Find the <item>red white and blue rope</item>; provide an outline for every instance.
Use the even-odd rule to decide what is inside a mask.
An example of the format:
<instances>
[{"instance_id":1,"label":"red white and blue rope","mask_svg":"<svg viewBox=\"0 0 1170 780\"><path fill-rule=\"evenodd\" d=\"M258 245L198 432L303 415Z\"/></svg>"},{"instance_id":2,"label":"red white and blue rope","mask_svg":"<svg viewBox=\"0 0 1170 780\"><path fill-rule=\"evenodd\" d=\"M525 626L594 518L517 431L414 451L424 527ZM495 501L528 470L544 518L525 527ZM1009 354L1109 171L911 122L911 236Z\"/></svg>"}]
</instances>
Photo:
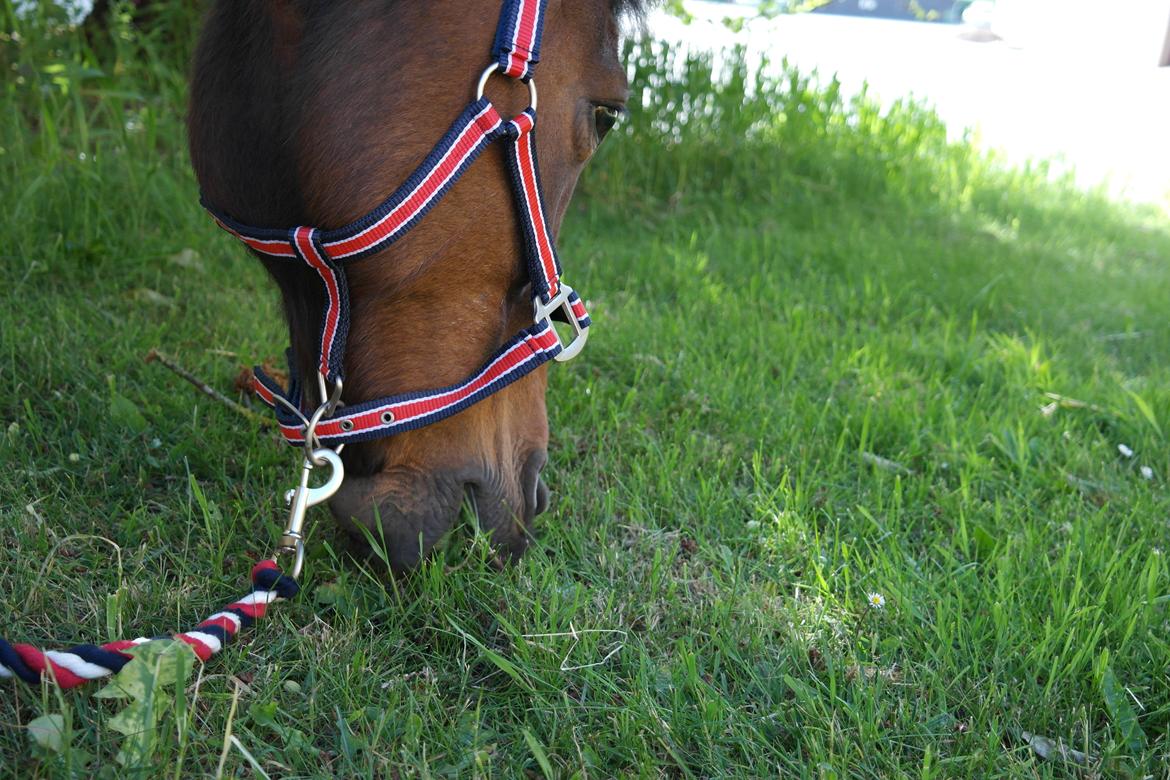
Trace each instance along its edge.
<instances>
[{"instance_id":1,"label":"red white and blue rope","mask_svg":"<svg viewBox=\"0 0 1170 780\"><path fill-rule=\"evenodd\" d=\"M294 597L300 589L296 581L282 573L273 560L263 560L252 568L253 587L251 591L185 632L169 636L116 641L101 645L83 644L59 651L40 649L28 644L12 644L0 637L0 678L18 678L30 684L37 684L42 679L52 679L62 688L70 688L115 674L134 658L125 651L135 646L157 640L181 641L191 646L198 658L204 662L218 652L241 630L251 626L255 620L264 617L269 604Z\"/></svg>"}]
</instances>

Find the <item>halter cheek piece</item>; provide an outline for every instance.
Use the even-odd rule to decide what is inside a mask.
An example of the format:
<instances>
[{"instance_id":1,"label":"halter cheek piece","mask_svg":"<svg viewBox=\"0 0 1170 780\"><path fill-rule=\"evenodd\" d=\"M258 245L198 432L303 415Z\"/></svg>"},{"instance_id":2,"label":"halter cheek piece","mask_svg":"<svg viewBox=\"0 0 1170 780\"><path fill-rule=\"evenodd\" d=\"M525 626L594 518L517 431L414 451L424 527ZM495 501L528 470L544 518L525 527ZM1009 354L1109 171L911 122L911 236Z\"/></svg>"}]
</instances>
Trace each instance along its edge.
<instances>
[{"instance_id":1,"label":"halter cheek piece","mask_svg":"<svg viewBox=\"0 0 1170 780\"><path fill-rule=\"evenodd\" d=\"M566 361L577 355L585 344L590 318L578 294L560 280L561 266L546 220L535 147L537 91L532 75L538 61L546 0L505 0L497 27L492 62L480 77L476 96L406 181L374 210L348 225L329 231L301 225L287 230L249 227L202 200L219 225L260 255L302 262L317 272L327 296L321 325L317 385L322 403L309 414L306 391L290 359L290 386L287 391L258 367L254 371L256 393L275 410L282 435L293 446L307 446L315 461L320 445L334 448L422 427L453 415L518 380L550 360ZM460 383L439 389L410 392L345 406L340 404L345 346L349 323L349 300L344 264L385 250L419 222L491 143L507 139L506 156L524 240L527 269L534 293L534 322L500 347L477 371ZM484 94L484 87L493 73L521 80L529 86L530 106L511 120L504 121ZM570 343L563 344L550 319L559 313L574 328Z\"/></svg>"}]
</instances>

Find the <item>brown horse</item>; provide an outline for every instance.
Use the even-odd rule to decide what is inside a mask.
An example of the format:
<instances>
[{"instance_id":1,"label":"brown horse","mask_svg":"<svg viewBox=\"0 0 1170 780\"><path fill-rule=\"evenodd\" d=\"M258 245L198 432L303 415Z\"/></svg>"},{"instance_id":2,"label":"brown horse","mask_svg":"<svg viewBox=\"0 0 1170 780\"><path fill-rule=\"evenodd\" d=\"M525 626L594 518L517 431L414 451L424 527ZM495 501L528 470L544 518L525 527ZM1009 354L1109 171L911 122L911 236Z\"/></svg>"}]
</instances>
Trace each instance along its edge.
<instances>
[{"instance_id":1,"label":"brown horse","mask_svg":"<svg viewBox=\"0 0 1170 780\"><path fill-rule=\"evenodd\" d=\"M189 131L193 165L207 200L245 223L271 227L344 225L367 212L404 179L469 100L490 53L500 0L389 0L345 3L328 0L218 0L210 14L197 52L192 79ZM347 266L352 323L345 357L347 399L365 399L450 384L462 379L514 332L532 322L532 302L503 154L497 145L490 148L423 221L393 247ZM384 536L393 568L410 568L452 527L466 495L471 496L481 526L504 557L516 556L526 547L531 519L547 507L548 493L540 474L547 460L546 376L542 368L491 397L433 426L351 446L344 451L347 478L330 507L356 537L353 521ZM564 215L580 173L627 99L628 85L618 53L619 15L639 8L634 0L551 0L547 9L539 84L539 142L545 202L554 234ZM306 266L262 258L280 290L301 376L314 373L316 334L325 300L319 282ZM487 92L505 117L526 107L529 93L520 83L493 78Z\"/></svg>"}]
</instances>

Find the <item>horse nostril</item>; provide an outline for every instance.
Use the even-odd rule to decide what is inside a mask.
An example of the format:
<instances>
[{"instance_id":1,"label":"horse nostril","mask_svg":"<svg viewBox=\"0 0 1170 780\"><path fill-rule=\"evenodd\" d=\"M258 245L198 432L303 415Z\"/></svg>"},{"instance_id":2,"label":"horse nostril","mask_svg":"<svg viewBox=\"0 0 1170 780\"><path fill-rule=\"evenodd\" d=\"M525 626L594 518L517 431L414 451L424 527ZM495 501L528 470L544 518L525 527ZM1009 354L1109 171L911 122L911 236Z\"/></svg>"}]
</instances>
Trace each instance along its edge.
<instances>
[{"instance_id":1,"label":"horse nostril","mask_svg":"<svg viewBox=\"0 0 1170 780\"><path fill-rule=\"evenodd\" d=\"M538 476L536 490L536 496L534 516L542 514L548 509L549 503L550 491L542 477Z\"/></svg>"},{"instance_id":2,"label":"horse nostril","mask_svg":"<svg viewBox=\"0 0 1170 780\"><path fill-rule=\"evenodd\" d=\"M538 451L530 455L523 468L522 475L522 487L525 503L526 515L530 518L543 513L548 508L549 491L540 475L541 470L547 462L547 454L543 451Z\"/></svg>"}]
</instances>

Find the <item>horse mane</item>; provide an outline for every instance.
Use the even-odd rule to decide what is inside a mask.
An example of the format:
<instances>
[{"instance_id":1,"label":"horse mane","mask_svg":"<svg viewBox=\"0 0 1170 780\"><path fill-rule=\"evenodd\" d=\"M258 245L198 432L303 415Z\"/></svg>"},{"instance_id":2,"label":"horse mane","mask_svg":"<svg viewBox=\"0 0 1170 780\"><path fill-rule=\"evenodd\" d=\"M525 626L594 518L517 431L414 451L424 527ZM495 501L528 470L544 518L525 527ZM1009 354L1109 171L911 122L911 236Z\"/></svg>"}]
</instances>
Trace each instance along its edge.
<instances>
[{"instance_id":1,"label":"horse mane","mask_svg":"<svg viewBox=\"0 0 1170 780\"><path fill-rule=\"evenodd\" d=\"M638 17L644 16L651 7L658 4L656 0L611 0L610 4L612 10L615 15L622 16L626 15Z\"/></svg>"}]
</instances>

